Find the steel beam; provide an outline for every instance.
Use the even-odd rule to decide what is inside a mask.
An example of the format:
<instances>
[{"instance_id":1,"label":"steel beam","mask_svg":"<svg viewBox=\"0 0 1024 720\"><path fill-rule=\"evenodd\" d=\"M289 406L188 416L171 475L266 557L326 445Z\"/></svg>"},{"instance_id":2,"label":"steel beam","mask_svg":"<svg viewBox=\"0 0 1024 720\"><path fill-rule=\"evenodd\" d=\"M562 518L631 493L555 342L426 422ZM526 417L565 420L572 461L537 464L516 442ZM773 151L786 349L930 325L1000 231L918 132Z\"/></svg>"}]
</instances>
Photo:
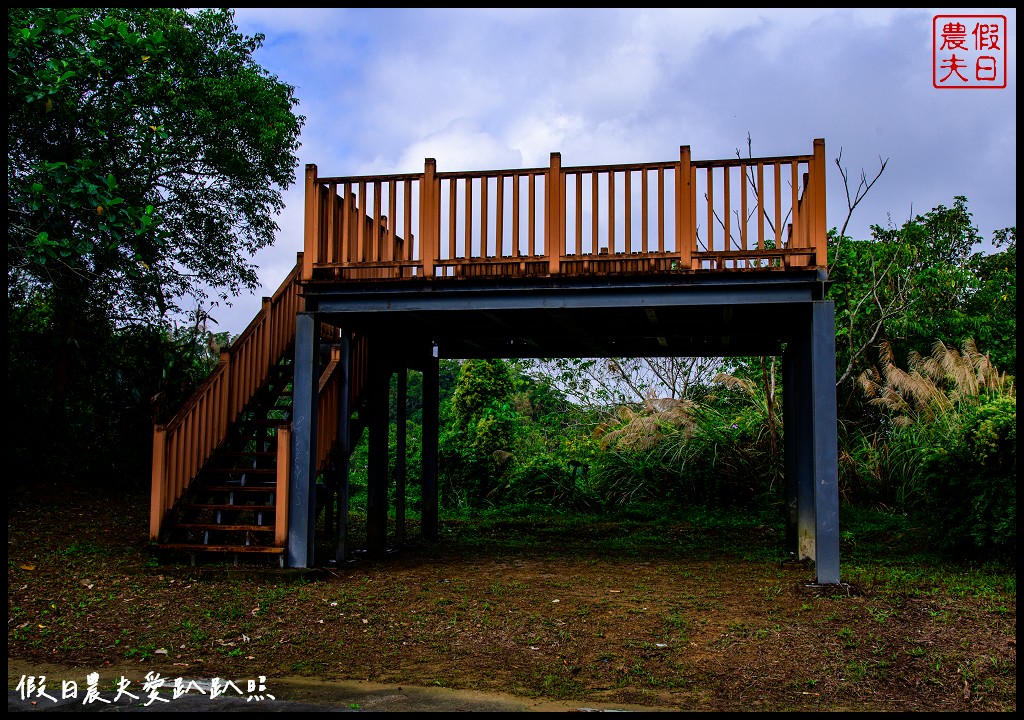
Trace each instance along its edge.
<instances>
[{"instance_id":1,"label":"steel beam","mask_svg":"<svg viewBox=\"0 0 1024 720\"><path fill-rule=\"evenodd\" d=\"M596 287L569 291L564 289L537 289L529 293L490 292L481 290L474 294L463 291L372 294L322 296L318 302L318 309L327 313L393 313L443 311L476 311L489 312L515 310L593 310L626 308L701 307L746 304L758 305L806 302L813 298L815 287L795 283L789 286L779 285L760 286L747 284L712 287L679 286L639 288L618 288Z\"/></svg>"}]
</instances>

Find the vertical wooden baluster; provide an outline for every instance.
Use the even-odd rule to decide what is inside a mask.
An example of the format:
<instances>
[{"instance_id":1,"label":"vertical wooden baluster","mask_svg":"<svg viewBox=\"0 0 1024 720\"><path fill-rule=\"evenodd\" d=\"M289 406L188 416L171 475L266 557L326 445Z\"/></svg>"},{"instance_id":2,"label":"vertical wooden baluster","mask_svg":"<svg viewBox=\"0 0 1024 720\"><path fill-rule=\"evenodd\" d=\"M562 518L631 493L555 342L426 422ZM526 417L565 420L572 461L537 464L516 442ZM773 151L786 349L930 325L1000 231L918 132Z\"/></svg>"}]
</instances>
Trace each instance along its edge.
<instances>
[{"instance_id":1,"label":"vertical wooden baluster","mask_svg":"<svg viewBox=\"0 0 1024 720\"><path fill-rule=\"evenodd\" d=\"M714 244L713 240L714 232L714 210L713 206L714 188L713 168L708 166L707 171L707 250L710 252L714 250Z\"/></svg>"},{"instance_id":2,"label":"vertical wooden baluster","mask_svg":"<svg viewBox=\"0 0 1024 720\"><path fill-rule=\"evenodd\" d=\"M798 244L797 240L801 218L798 218L799 206L799 170L797 162L794 161L790 163L791 173L791 194L792 210L791 219L792 229L790 239L790 244Z\"/></svg>"},{"instance_id":3,"label":"vertical wooden baluster","mask_svg":"<svg viewBox=\"0 0 1024 720\"><path fill-rule=\"evenodd\" d=\"M726 251L732 250L731 225L731 201L730 184L731 168L727 164L723 169L724 180L723 191L724 206L723 211L724 219L724 237L723 244Z\"/></svg>"},{"instance_id":4,"label":"vertical wooden baluster","mask_svg":"<svg viewBox=\"0 0 1024 720\"><path fill-rule=\"evenodd\" d=\"M615 254L616 250L615 233L615 172L609 169L608 173L608 251L610 256Z\"/></svg>"},{"instance_id":5,"label":"vertical wooden baluster","mask_svg":"<svg viewBox=\"0 0 1024 720\"><path fill-rule=\"evenodd\" d=\"M511 231L512 253L514 257L521 257L520 233L519 229L520 221L520 210L519 195L521 175L517 174L512 174L512 227Z\"/></svg>"},{"instance_id":6,"label":"vertical wooden baluster","mask_svg":"<svg viewBox=\"0 0 1024 720\"><path fill-rule=\"evenodd\" d=\"M583 176L581 172L574 173L575 183L575 252L578 257L584 255L582 244L582 182Z\"/></svg>"},{"instance_id":7,"label":"vertical wooden baluster","mask_svg":"<svg viewBox=\"0 0 1024 720\"><path fill-rule=\"evenodd\" d=\"M624 223L624 252L629 255L632 251L632 244L631 221L632 216L631 185L631 181L632 171L627 168L624 172L624 209L623 213Z\"/></svg>"},{"instance_id":8,"label":"vertical wooden baluster","mask_svg":"<svg viewBox=\"0 0 1024 720\"><path fill-rule=\"evenodd\" d=\"M665 183L665 168L659 165L657 172L657 221L658 253L664 253L666 249L665 216L665 196L666 192ZM676 215L675 217L677 228L680 224L682 208L677 199L675 211ZM676 248L677 252L681 249L681 244L677 241ZM676 194L679 198L679 188L677 187ZM679 185L679 181L677 176L677 186ZM677 231L677 236L681 235Z\"/></svg>"},{"instance_id":9,"label":"vertical wooden baluster","mask_svg":"<svg viewBox=\"0 0 1024 720\"><path fill-rule=\"evenodd\" d=\"M465 249L465 258L468 260L473 257L472 249L473 233L472 226L473 222L472 211L472 197L473 193L472 188L472 178L467 177L464 181L465 203L465 229L464 233Z\"/></svg>"},{"instance_id":10,"label":"vertical wooden baluster","mask_svg":"<svg viewBox=\"0 0 1024 720\"><path fill-rule=\"evenodd\" d=\"M351 217L350 183L344 182L341 186L342 197L340 217L340 234L339 239L340 243L339 254L339 259L342 264L351 264L354 260L351 247L350 227Z\"/></svg>"},{"instance_id":11,"label":"vertical wooden baluster","mask_svg":"<svg viewBox=\"0 0 1024 720\"><path fill-rule=\"evenodd\" d=\"M327 185L327 195L328 199L326 228L327 228L326 256L325 259L327 263L332 264L337 261L337 255L339 248L337 247L338 239L336 231L337 215L337 183L332 182Z\"/></svg>"},{"instance_id":12,"label":"vertical wooden baluster","mask_svg":"<svg viewBox=\"0 0 1024 720\"><path fill-rule=\"evenodd\" d=\"M496 206L495 229L495 253L497 258L501 258L506 256L504 250L504 185L505 179L503 175L499 173L496 178Z\"/></svg>"},{"instance_id":13,"label":"vertical wooden baluster","mask_svg":"<svg viewBox=\"0 0 1024 720\"><path fill-rule=\"evenodd\" d=\"M373 181L373 211L372 218L367 217L364 221L367 225L368 239L370 243L370 251L372 260L375 262L387 261L387 257L380 231L382 199L381 194L382 183L379 181Z\"/></svg>"},{"instance_id":14,"label":"vertical wooden baluster","mask_svg":"<svg viewBox=\"0 0 1024 720\"><path fill-rule=\"evenodd\" d=\"M763 162L757 162L757 210L758 220L757 227L758 233L757 248L760 253L764 250L764 222L765 218L764 197L764 183Z\"/></svg>"},{"instance_id":15,"label":"vertical wooden baluster","mask_svg":"<svg viewBox=\"0 0 1024 720\"><path fill-rule=\"evenodd\" d=\"M404 238L404 255L403 259L406 263L412 261L414 249L414 241L412 229L412 187L413 181L406 178L403 182L403 202Z\"/></svg>"},{"instance_id":16,"label":"vertical wooden baluster","mask_svg":"<svg viewBox=\"0 0 1024 720\"><path fill-rule=\"evenodd\" d=\"M745 165L741 164L739 167L741 175L741 193L740 202L741 200L740 219L740 240L741 250L745 252L748 250L747 237L747 174ZM750 261L748 257L745 261L745 267L750 268Z\"/></svg>"},{"instance_id":17,"label":"vertical wooden baluster","mask_svg":"<svg viewBox=\"0 0 1024 720\"><path fill-rule=\"evenodd\" d=\"M561 263L562 256L565 255L565 173L562 172L561 165L561 156L559 156L558 163L558 173L556 177L558 181L558 262Z\"/></svg>"},{"instance_id":18,"label":"vertical wooden baluster","mask_svg":"<svg viewBox=\"0 0 1024 720\"><path fill-rule=\"evenodd\" d=\"M528 175L528 252L530 257L536 257L536 243L535 239L536 231L536 215L535 200L536 190L535 186L536 180L536 176L533 172Z\"/></svg>"},{"instance_id":19,"label":"vertical wooden baluster","mask_svg":"<svg viewBox=\"0 0 1024 720\"><path fill-rule=\"evenodd\" d=\"M489 180L486 175L480 178L481 190L480 233L480 258L486 258L490 255L489 248L488 200L488 194Z\"/></svg>"},{"instance_id":20,"label":"vertical wooden baluster","mask_svg":"<svg viewBox=\"0 0 1024 720\"><path fill-rule=\"evenodd\" d=\"M648 227L648 171L645 167L641 172L641 236L642 240L641 245L641 252L646 255L649 250Z\"/></svg>"},{"instance_id":21,"label":"vertical wooden baluster","mask_svg":"<svg viewBox=\"0 0 1024 720\"><path fill-rule=\"evenodd\" d=\"M357 205L355 210L357 258L357 262L361 264L370 260L366 250L365 223L364 219L366 212L366 181L358 181L358 196Z\"/></svg>"},{"instance_id":22,"label":"vertical wooden baluster","mask_svg":"<svg viewBox=\"0 0 1024 720\"><path fill-rule=\"evenodd\" d=\"M397 187L396 181L393 179L388 182L388 209L386 239L386 243L388 250L387 261L401 260L400 253L396 254L395 251L396 247L397 197L396 191Z\"/></svg>"},{"instance_id":23,"label":"vertical wooden baluster","mask_svg":"<svg viewBox=\"0 0 1024 720\"><path fill-rule=\"evenodd\" d=\"M778 250L782 248L782 227L783 219L781 209L781 198L782 194L781 177L781 162L773 162L775 185L775 232L776 236L775 249Z\"/></svg>"},{"instance_id":24,"label":"vertical wooden baluster","mask_svg":"<svg viewBox=\"0 0 1024 720\"><path fill-rule=\"evenodd\" d=\"M448 236L448 258L449 262L454 262L457 257L457 229L458 225L457 212L457 195L458 185L456 179L451 179L448 183L448 215L449 219Z\"/></svg>"}]
</instances>

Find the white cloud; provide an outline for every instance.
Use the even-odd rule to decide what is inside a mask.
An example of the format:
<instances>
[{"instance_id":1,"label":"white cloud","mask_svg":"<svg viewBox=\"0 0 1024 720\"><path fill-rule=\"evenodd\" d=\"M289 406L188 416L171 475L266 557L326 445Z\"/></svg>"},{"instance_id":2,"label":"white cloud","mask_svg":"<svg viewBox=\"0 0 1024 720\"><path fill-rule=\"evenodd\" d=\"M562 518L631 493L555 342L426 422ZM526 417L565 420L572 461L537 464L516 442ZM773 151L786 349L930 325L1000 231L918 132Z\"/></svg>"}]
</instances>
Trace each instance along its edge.
<instances>
[{"instance_id":1,"label":"white cloud","mask_svg":"<svg viewBox=\"0 0 1024 720\"><path fill-rule=\"evenodd\" d=\"M422 171L424 159L432 157L437 160L439 171L474 170L516 167L521 166L521 154L482 129L475 121L464 118L455 118L442 131L429 135L406 148L399 163L400 167Z\"/></svg>"},{"instance_id":2,"label":"white cloud","mask_svg":"<svg viewBox=\"0 0 1024 720\"><path fill-rule=\"evenodd\" d=\"M421 171L425 157L435 157L440 171L546 166L551 152L561 152L564 166L669 160L687 143L698 160L731 157L751 133L754 155L808 154L816 137L827 139L829 224L841 223L846 203L833 161L839 150L854 176L877 169L878 155L890 158L889 169L855 215L853 233L866 236L870 223L903 222L912 204L918 213L965 193L986 238L994 228L1015 224L1016 148L1015 9L971 11L1007 15L1010 27L1010 87L1000 91L937 91L930 85L931 19L939 10L907 8L869 9L540 9L327 9L245 8L235 15L244 33L263 32L268 37L256 60L294 87L308 121L303 131L298 183L289 192L278 243L257 256L266 295L277 287L302 243L302 164L316 162L322 175ZM258 307L258 298L237 303L246 323Z\"/></svg>"}]
</instances>

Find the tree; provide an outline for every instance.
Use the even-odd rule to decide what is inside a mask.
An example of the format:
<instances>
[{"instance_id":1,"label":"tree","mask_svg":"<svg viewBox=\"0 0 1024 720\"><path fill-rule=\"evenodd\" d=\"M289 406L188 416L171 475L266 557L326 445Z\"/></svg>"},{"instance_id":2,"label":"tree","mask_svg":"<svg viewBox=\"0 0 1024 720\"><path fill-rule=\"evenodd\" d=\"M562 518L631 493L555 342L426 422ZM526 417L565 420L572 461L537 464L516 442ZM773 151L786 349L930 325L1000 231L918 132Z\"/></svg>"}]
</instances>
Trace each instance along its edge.
<instances>
[{"instance_id":1,"label":"tree","mask_svg":"<svg viewBox=\"0 0 1024 720\"><path fill-rule=\"evenodd\" d=\"M545 359L523 363L524 371L536 380L549 383L563 396L580 406L614 413L619 405L642 406L651 398L683 399L701 393L711 382L714 376L724 365L720 358L686 357L640 357L634 358L616 357L612 358L595 358Z\"/></svg>"},{"instance_id":2,"label":"tree","mask_svg":"<svg viewBox=\"0 0 1024 720\"><path fill-rule=\"evenodd\" d=\"M887 341L898 356L927 347L937 340L956 345L975 335L981 317L974 314L985 310L971 302L979 287L979 269L989 268L998 282L1006 282L1007 272L999 273L977 248L981 241L964 197L956 197L951 208L941 205L908 221L898 228L872 225L872 240L858 240L830 232L830 254L839 258L830 269L831 284L828 295L836 304L838 383L850 391L858 374L875 360L869 353Z\"/></svg>"},{"instance_id":3,"label":"tree","mask_svg":"<svg viewBox=\"0 0 1024 720\"><path fill-rule=\"evenodd\" d=\"M273 243L277 226L273 218L283 207L282 193L294 180L298 135L305 118L294 114L293 89L262 69L252 58L263 37L238 34L231 10L95 8L73 9L16 8L8 10L8 183L8 284L47 295L53 308L59 348L71 348L82 307L92 307L116 325L165 322L188 298L201 303L213 287L223 299L259 285L249 254ZM61 366L66 371L68 358L57 363L55 402L63 397Z\"/></svg>"},{"instance_id":4,"label":"tree","mask_svg":"<svg viewBox=\"0 0 1024 720\"><path fill-rule=\"evenodd\" d=\"M1000 367L1008 368L1016 372L1016 227L1010 227L995 231L993 235L993 247L1000 252L985 254L977 253L971 260L971 267L979 282L977 290L971 294L967 304L968 315L973 321L972 336L978 340L979 345L990 349L993 362Z\"/></svg>"},{"instance_id":5,"label":"tree","mask_svg":"<svg viewBox=\"0 0 1024 720\"><path fill-rule=\"evenodd\" d=\"M475 504L486 501L498 487L497 482L513 455L518 417L513 405L514 380L510 365L501 359L469 359L462 363L451 401L444 406L443 428L439 442L447 493L453 502Z\"/></svg>"}]
</instances>

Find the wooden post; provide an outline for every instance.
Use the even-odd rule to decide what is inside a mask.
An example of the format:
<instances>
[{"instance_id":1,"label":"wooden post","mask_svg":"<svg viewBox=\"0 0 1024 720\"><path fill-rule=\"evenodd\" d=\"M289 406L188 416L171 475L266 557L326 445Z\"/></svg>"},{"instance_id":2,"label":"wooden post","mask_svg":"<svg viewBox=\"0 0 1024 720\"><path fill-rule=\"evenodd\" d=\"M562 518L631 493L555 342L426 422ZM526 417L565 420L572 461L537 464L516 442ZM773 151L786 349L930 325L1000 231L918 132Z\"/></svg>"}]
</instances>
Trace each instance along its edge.
<instances>
[{"instance_id":1,"label":"wooden post","mask_svg":"<svg viewBox=\"0 0 1024 720\"><path fill-rule=\"evenodd\" d=\"M273 357L273 327L271 314L272 310L270 297L262 297L263 325L263 341L259 360L257 366L260 372L259 379L256 385L262 385L269 375L270 365L276 358Z\"/></svg>"},{"instance_id":2,"label":"wooden post","mask_svg":"<svg viewBox=\"0 0 1024 720\"><path fill-rule=\"evenodd\" d=\"M220 362L223 366L219 392L220 396L218 400L220 404L218 427L219 436L222 441L226 436L232 420L230 416L231 398L231 373L230 361L231 355L230 350L222 350L220 354Z\"/></svg>"},{"instance_id":3,"label":"wooden post","mask_svg":"<svg viewBox=\"0 0 1024 720\"><path fill-rule=\"evenodd\" d=\"M159 539L163 517L167 509L166 505L167 471L167 431L164 425L154 425L152 460L150 532L150 540L155 541Z\"/></svg>"},{"instance_id":4,"label":"wooden post","mask_svg":"<svg viewBox=\"0 0 1024 720\"><path fill-rule=\"evenodd\" d=\"M561 168L560 153L552 152L550 156L550 168L546 179L545 226L545 236L544 247L548 257L550 274L559 274L561 257L564 251L564 209L561 194Z\"/></svg>"},{"instance_id":5,"label":"wooden post","mask_svg":"<svg viewBox=\"0 0 1024 720\"><path fill-rule=\"evenodd\" d=\"M311 280L313 265L318 261L319 229L319 206L316 180L317 176L317 166L313 164L307 164L305 181L304 230L304 259L302 273L302 280Z\"/></svg>"},{"instance_id":6,"label":"wooden post","mask_svg":"<svg viewBox=\"0 0 1024 720\"><path fill-rule=\"evenodd\" d=\"M814 155L812 175L813 207L812 211L813 223L810 228L814 245L816 249L815 264L821 268L827 268L828 260L827 253L828 249L827 236L826 203L826 178L825 145L824 139L814 139Z\"/></svg>"},{"instance_id":7,"label":"wooden post","mask_svg":"<svg viewBox=\"0 0 1024 720\"><path fill-rule=\"evenodd\" d=\"M288 527L287 523L288 515L289 477L291 466L291 427L287 425L280 425L277 430L277 452L275 510L275 546L286 547L288 536Z\"/></svg>"},{"instance_id":8,"label":"wooden post","mask_svg":"<svg viewBox=\"0 0 1024 720\"><path fill-rule=\"evenodd\" d=\"M436 160L432 158L425 158L425 170L421 180L420 197L420 250L424 276L431 279L434 275L435 259L438 253L438 208L439 198L436 192Z\"/></svg>"},{"instance_id":9,"label":"wooden post","mask_svg":"<svg viewBox=\"0 0 1024 720\"><path fill-rule=\"evenodd\" d=\"M692 179L691 152L689 145L680 146L680 161L677 167L676 192L677 198L676 225L676 250L679 254L679 269L687 270L692 268L692 254L695 244L694 222L695 218L695 209L694 189Z\"/></svg>"}]
</instances>

